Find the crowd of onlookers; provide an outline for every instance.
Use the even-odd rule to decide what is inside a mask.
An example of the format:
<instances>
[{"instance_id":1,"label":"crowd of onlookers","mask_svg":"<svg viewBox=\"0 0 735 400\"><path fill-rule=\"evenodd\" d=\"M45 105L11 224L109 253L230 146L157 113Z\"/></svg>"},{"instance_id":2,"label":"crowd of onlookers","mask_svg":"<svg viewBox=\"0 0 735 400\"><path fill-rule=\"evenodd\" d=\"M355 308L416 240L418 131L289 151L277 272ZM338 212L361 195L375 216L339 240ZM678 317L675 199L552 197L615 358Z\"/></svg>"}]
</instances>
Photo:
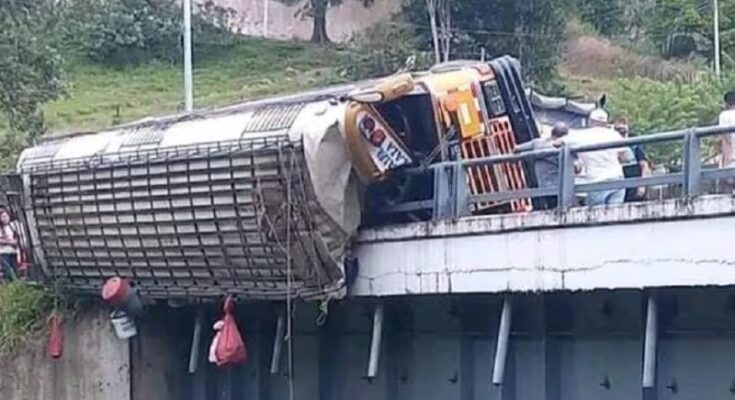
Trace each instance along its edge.
<instances>
[{"instance_id":1,"label":"crowd of onlookers","mask_svg":"<svg viewBox=\"0 0 735 400\"><path fill-rule=\"evenodd\" d=\"M577 183L594 183L645 176L651 175L651 165L642 146L636 145L630 147L581 152L576 154L575 169ZM611 125L608 113L599 107L590 113L586 127L581 129L570 129L565 123L556 123L552 128L550 137L536 139L518 146L516 152L525 152L556 148L566 145L577 146L601 144L617 141L631 136L627 117L621 116ZM584 200L586 204L592 206L646 200L646 186L632 189L614 189L589 192ZM558 186L560 170L558 157L552 156L536 160L534 166L539 187ZM735 126L735 90L724 95L725 107L719 118L719 126ZM732 135L723 135L720 143L722 166L733 166L735 159ZM557 196L549 196L541 199L543 209L555 208L557 204Z\"/></svg>"}]
</instances>

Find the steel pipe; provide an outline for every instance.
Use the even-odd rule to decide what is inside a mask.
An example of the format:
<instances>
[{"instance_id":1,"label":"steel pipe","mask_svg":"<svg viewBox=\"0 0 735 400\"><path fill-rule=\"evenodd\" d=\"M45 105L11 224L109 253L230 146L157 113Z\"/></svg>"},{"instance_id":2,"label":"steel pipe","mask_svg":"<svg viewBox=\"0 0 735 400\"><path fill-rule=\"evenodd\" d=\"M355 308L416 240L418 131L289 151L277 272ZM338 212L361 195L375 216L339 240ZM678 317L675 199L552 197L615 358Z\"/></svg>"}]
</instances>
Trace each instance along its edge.
<instances>
[{"instance_id":1,"label":"steel pipe","mask_svg":"<svg viewBox=\"0 0 735 400\"><path fill-rule=\"evenodd\" d=\"M509 294L505 296L503 303L500 319L495 356L494 361L492 381L493 385L502 385L504 381L505 371L512 318L512 302Z\"/></svg>"},{"instance_id":2,"label":"steel pipe","mask_svg":"<svg viewBox=\"0 0 735 400\"><path fill-rule=\"evenodd\" d=\"M643 367L642 388L654 388L656 379L657 338L658 323L657 314L657 302L654 294L649 294L647 304L647 310L645 331L644 344Z\"/></svg>"},{"instance_id":3,"label":"steel pipe","mask_svg":"<svg viewBox=\"0 0 735 400\"><path fill-rule=\"evenodd\" d=\"M373 327L367 374L367 378L371 379L377 376L379 361L382 338L383 323L384 317L384 308L382 302L381 302L376 305L373 316Z\"/></svg>"},{"instance_id":4,"label":"steel pipe","mask_svg":"<svg viewBox=\"0 0 735 400\"><path fill-rule=\"evenodd\" d=\"M200 305L197 311L194 328L192 342L190 351L189 366L188 370L190 374L194 374L196 372L199 361L200 346L203 321L203 310Z\"/></svg>"},{"instance_id":5,"label":"steel pipe","mask_svg":"<svg viewBox=\"0 0 735 400\"><path fill-rule=\"evenodd\" d=\"M271 362L270 369L270 374L275 374L279 373L280 369L280 363L283 346L284 339L285 335L285 315L282 311L278 317L277 321Z\"/></svg>"}]
</instances>

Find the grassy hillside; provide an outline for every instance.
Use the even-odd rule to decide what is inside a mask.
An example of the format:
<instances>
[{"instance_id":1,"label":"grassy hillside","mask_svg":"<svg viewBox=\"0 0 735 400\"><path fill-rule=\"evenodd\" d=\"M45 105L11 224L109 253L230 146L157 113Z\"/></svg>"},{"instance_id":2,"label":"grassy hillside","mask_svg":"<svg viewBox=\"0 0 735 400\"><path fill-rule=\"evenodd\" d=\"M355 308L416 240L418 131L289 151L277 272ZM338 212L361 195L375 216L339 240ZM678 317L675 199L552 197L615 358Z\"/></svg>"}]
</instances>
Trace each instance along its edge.
<instances>
[{"instance_id":1,"label":"grassy hillside","mask_svg":"<svg viewBox=\"0 0 735 400\"><path fill-rule=\"evenodd\" d=\"M287 93L344 81L339 71L346 57L345 53L333 47L321 47L310 44L247 38L219 51L219 55L197 63L195 47L194 79L196 108L203 108L272 95ZM45 113L51 132L98 129L148 116L176 112L183 108L183 80L181 66L165 64L151 64L134 67L118 68L108 67L77 61L70 61L67 66L68 96L46 106ZM594 100L603 92L613 92L618 78L643 77L657 81L692 80L702 70L688 63L673 63L652 57L636 55L602 38L571 32L559 68L569 95Z\"/></svg>"},{"instance_id":2,"label":"grassy hillside","mask_svg":"<svg viewBox=\"0 0 735 400\"><path fill-rule=\"evenodd\" d=\"M337 68L343 56L337 49L319 47L304 43L283 42L257 39L243 39L232 46L221 50L217 56L205 62L197 63L195 50L194 68L195 102L196 108L227 104L241 100L289 92L342 81ZM121 69L89 64L71 60L67 66L68 95L64 98L49 104L44 111L51 131L65 131L102 128L116 123L134 120L145 116L165 114L183 109L183 74L180 66L161 64L146 65Z\"/></svg>"}]
</instances>

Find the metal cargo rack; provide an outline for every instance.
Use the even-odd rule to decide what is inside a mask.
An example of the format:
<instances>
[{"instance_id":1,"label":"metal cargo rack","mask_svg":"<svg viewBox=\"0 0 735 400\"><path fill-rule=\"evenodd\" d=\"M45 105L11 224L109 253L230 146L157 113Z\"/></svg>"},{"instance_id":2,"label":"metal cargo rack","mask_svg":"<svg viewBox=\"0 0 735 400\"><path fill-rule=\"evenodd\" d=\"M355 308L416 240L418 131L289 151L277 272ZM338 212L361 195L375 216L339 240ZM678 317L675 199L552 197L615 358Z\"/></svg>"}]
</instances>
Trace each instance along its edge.
<instances>
[{"instance_id":1,"label":"metal cargo rack","mask_svg":"<svg viewBox=\"0 0 735 400\"><path fill-rule=\"evenodd\" d=\"M136 141L138 150L101 155L90 158L53 161L26 162L19 172L23 180L24 204L36 260L48 276L54 276L70 291L96 294L107 277L118 276L130 277L143 295L155 298L190 297L212 297L230 293L256 299L282 299L289 293L306 299L338 293L343 285L341 268L328 255L345 241L341 231L318 207L309 183L300 143L291 142L285 134L262 138L143 150Z\"/></svg>"}]
</instances>

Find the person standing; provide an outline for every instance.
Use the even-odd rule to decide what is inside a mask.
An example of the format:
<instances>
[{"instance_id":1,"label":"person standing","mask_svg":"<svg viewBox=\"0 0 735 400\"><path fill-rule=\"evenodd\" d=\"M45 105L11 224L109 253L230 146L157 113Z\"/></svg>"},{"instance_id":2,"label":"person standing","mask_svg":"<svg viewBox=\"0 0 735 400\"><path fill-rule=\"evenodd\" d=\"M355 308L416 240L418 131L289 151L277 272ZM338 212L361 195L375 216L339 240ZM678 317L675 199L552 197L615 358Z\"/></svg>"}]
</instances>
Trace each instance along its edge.
<instances>
[{"instance_id":1,"label":"person standing","mask_svg":"<svg viewBox=\"0 0 735 400\"><path fill-rule=\"evenodd\" d=\"M623 166L623 170L625 178L633 178L651 176L651 167L646 153L641 145L634 145L630 148L634 158L628 162ZM626 190L625 197L625 202L636 202L645 200L646 191L646 187L642 186L637 188L630 188ZM620 134L622 138L628 138L630 134L628 119L625 117L619 117L614 125L614 129Z\"/></svg>"},{"instance_id":2,"label":"person standing","mask_svg":"<svg viewBox=\"0 0 735 400\"><path fill-rule=\"evenodd\" d=\"M624 177L621 161L629 157L630 149L613 148L602 150L581 152L577 154L582 167L581 173L577 175L579 183L596 183L623 179ZM566 145L579 146L601 144L618 141L622 138L619 133L609 127L607 112L602 109L596 109L589 115L589 128L572 131L563 140ZM590 206L618 204L622 204L625 196L625 188L590 192L587 196L586 204Z\"/></svg>"},{"instance_id":3,"label":"person standing","mask_svg":"<svg viewBox=\"0 0 735 400\"><path fill-rule=\"evenodd\" d=\"M534 160L534 166L537 182L539 188L550 187L558 187L560 171L559 162L559 156L551 156L539 158ZM563 123L556 123L551 131L551 137L535 139L517 146L515 152L520 153L552 149L558 147L554 144L568 134L569 130L568 126ZM539 197L541 209L553 209L557 207L558 198L556 195Z\"/></svg>"},{"instance_id":4,"label":"person standing","mask_svg":"<svg viewBox=\"0 0 735 400\"><path fill-rule=\"evenodd\" d=\"M4 208L0 208L0 262L2 265L3 278L7 281L16 279L18 275L17 266L18 252L19 246L17 233L12 224L12 219L9 210Z\"/></svg>"}]
</instances>

